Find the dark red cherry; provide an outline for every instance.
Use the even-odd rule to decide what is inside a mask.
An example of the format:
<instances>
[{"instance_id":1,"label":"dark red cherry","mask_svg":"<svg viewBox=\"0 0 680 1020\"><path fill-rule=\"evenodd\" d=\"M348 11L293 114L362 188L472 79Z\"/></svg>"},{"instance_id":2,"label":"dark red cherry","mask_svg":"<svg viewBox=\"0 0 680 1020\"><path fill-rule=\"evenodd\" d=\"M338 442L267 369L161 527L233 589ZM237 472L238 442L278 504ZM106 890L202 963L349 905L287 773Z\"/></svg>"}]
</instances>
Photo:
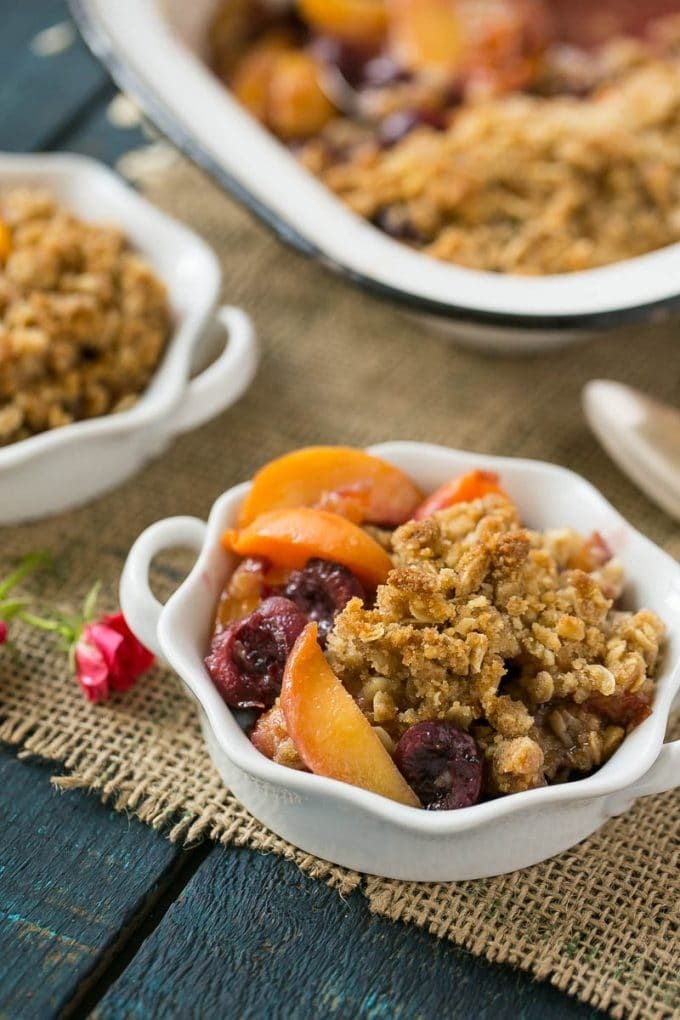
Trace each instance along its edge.
<instances>
[{"instance_id":1,"label":"dark red cherry","mask_svg":"<svg viewBox=\"0 0 680 1020\"><path fill-rule=\"evenodd\" d=\"M317 622L319 641L323 646L336 616L353 596L365 599L365 592L361 583L350 570L340 564L319 558L313 558L308 561L303 570L294 572L289 579L284 589L284 595L295 603L308 619Z\"/></svg>"},{"instance_id":2,"label":"dark red cherry","mask_svg":"<svg viewBox=\"0 0 680 1020\"><path fill-rule=\"evenodd\" d=\"M469 734L446 721L431 720L418 723L409 728L400 739L394 754L395 763L406 780L413 789L425 807L431 810L445 810L462 808L477 803L481 793L483 768L481 755L474 740Z\"/></svg>"},{"instance_id":3,"label":"dark red cherry","mask_svg":"<svg viewBox=\"0 0 680 1020\"><path fill-rule=\"evenodd\" d=\"M258 608L242 620L236 621L213 637L209 653L205 660L206 667L217 688L227 704L236 708L266 708L271 706L280 692L284 668L289 653L308 620L293 602L286 598L275 596L265 600Z\"/></svg>"}]
</instances>

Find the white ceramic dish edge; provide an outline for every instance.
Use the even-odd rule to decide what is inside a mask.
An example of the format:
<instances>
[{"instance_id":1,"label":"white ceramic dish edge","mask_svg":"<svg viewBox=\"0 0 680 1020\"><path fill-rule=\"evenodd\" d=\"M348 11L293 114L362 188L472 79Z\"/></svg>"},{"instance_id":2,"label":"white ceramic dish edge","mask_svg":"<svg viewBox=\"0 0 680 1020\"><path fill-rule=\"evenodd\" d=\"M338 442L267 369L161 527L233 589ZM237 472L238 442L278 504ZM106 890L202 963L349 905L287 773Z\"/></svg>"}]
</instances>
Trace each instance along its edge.
<instances>
[{"instance_id":1,"label":"white ceramic dish edge","mask_svg":"<svg viewBox=\"0 0 680 1020\"><path fill-rule=\"evenodd\" d=\"M537 462L483 456L424 444L398 442L372 447L371 451L402 467L427 491L454 474L480 466L500 471L522 514L538 526L555 526L555 505L560 506L559 524L602 531L623 561L634 563L635 600L658 610L669 625L669 640L652 716L628 736L618 753L594 775L576 782L518 794L456 812L423 813L336 781L288 770L267 760L255 750L214 688L203 665L215 604L232 562L219 545L220 532L231 523L249 485L233 487L215 503L207 525L195 518L173 518L157 523L141 535L131 551L121 579L121 607L137 636L173 666L198 704L209 752L227 784L255 817L295 845L318 856L359 871L407 880L447 881L477 878L511 871L541 861L579 842L612 816L627 810L637 797L669 790L680 783L680 741L663 745L664 733L672 702L680 686L680 629L672 628L680 607L680 566L627 523L589 483L565 469ZM149 590L148 571L153 557L167 548L184 544L200 553L192 572L163 608Z\"/></svg>"},{"instance_id":2,"label":"white ceramic dish edge","mask_svg":"<svg viewBox=\"0 0 680 1020\"><path fill-rule=\"evenodd\" d=\"M196 0L190 6L178 0L69 0L83 36L122 86L134 94L151 119L179 146L279 234L282 239L368 289L399 302L471 346L510 352L545 350L627 321L665 318L680 301L678 282L680 244L610 266L582 272L536 278L478 272L432 259L399 244L352 213L298 164L284 147L245 112L207 68L201 59L208 21L216 0Z\"/></svg>"},{"instance_id":3,"label":"white ceramic dish edge","mask_svg":"<svg viewBox=\"0 0 680 1020\"><path fill-rule=\"evenodd\" d=\"M254 375L258 359L256 337L250 319L238 309L225 307L215 312L221 273L213 252L198 236L154 207L104 165L85 157L70 154L30 155L0 154L0 186L27 185L48 187L60 201L82 218L119 225L166 283L176 323L166 353L146 392L130 410L74 423L0 448L0 525L40 517L78 505L121 483L147 460L161 452L177 434L197 427L228 407L246 390ZM225 334L223 350L210 365L190 380L192 358L214 316Z\"/></svg>"}]
</instances>

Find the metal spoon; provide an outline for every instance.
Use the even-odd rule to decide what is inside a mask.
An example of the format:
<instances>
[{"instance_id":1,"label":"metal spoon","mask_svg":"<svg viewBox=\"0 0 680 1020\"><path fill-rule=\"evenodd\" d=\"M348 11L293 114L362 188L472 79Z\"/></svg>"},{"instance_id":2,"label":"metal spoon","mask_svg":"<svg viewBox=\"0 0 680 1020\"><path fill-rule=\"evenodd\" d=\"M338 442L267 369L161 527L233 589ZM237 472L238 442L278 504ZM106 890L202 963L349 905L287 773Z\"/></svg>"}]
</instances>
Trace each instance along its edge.
<instances>
[{"instance_id":1,"label":"metal spoon","mask_svg":"<svg viewBox=\"0 0 680 1020\"><path fill-rule=\"evenodd\" d=\"M680 521L680 410L658 401L624 384L606 380L592 380L583 388L582 401L586 420L608 454L649 498L674 518Z\"/></svg>"}]
</instances>

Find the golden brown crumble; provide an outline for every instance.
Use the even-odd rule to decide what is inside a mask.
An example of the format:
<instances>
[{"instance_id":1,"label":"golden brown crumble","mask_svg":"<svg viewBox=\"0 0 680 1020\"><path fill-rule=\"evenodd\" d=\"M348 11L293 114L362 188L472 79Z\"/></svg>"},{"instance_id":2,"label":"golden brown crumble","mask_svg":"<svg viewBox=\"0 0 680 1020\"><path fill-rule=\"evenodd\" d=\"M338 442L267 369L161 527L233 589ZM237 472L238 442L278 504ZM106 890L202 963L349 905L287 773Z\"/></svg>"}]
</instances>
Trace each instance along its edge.
<instances>
[{"instance_id":1,"label":"golden brown crumble","mask_svg":"<svg viewBox=\"0 0 680 1020\"><path fill-rule=\"evenodd\" d=\"M410 521L393 534L392 549L395 568L378 592L373 609L353 598L337 618L328 639L327 658L370 720L396 741L408 727L422 720L445 719L471 732L486 756L486 794L512 793L592 771L617 749L627 730L649 714L653 676L665 627L649 609L630 612L613 608L622 588L623 572L616 560L603 561L601 540L586 540L570 529L535 532L522 527L515 507L497 495L455 506L422 521Z\"/></svg>"},{"instance_id":2,"label":"golden brown crumble","mask_svg":"<svg viewBox=\"0 0 680 1020\"><path fill-rule=\"evenodd\" d=\"M452 52L448 63L430 55L427 43L414 65L408 26L405 58L402 32L412 15L398 15L388 4L386 37L380 41L348 37L339 49L328 44L334 30L316 16L291 17L290 5L265 5L248 0L217 3L209 34L212 67L241 103L293 149L303 164L357 214L398 240L439 259L482 270L521 274L545 274L581 271L632 257L680 241L680 14L649 18L639 37L622 34L626 21L613 15L608 42L595 44L563 45L557 27L550 28L549 3L537 5L510 49L504 50L501 5L461 4L457 15L461 39L469 27L474 35L493 13L482 11L468 22L475 7L495 7L499 19L491 61L482 42L458 65ZM584 29L598 14L583 12ZM521 20L521 5L508 5ZM347 19L353 5L342 4Z\"/></svg>"},{"instance_id":3,"label":"golden brown crumble","mask_svg":"<svg viewBox=\"0 0 680 1020\"><path fill-rule=\"evenodd\" d=\"M0 197L0 446L78 420L129 408L148 384L164 350L170 331L170 311L165 287L144 259L131 249L120 229L87 223L60 207L46 190L15 188Z\"/></svg>"},{"instance_id":4,"label":"golden brown crumble","mask_svg":"<svg viewBox=\"0 0 680 1020\"><path fill-rule=\"evenodd\" d=\"M613 263L680 240L680 63L648 56L615 73L590 97L513 95L464 107L445 133L423 125L386 152L372 142L359 141L338 160L333 123L319 141L311 141L301 158L351 209L436 258L478 269L525 274L564 273Z\"/></svg>"}]
</instances>

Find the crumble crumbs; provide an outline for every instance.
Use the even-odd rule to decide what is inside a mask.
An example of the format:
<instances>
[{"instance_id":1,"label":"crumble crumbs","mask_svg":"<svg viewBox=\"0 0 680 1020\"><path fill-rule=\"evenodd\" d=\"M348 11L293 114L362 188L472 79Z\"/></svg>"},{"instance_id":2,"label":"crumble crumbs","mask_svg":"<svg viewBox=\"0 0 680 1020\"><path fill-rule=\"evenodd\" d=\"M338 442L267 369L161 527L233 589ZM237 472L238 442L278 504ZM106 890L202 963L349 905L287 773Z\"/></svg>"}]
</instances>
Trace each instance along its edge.
<instances>
[{"instance_id":1,"label":"crumble crumbs","mask_svg":"<svg viewBox=\"0 0 680 1020\"><path fill-rule=\"evenodd\" d=\"M532 531L521 526L515 506L495 495L477 501L456 505L422 521L411 521L395 531L392 538L393 570L371 609L354 597L339 615L328 638L327 657L370 721L394 740L419 720L445 719L472 733L486 759L485 793L494 796L538 787L593 771L613 754L628 731L651 712L653 678L664 633L664 623L650 610L622 611L614 606L623 588L623 569L608 553L599 535L587 540L571 529Z\"/></svg>"},{"instance_id":2,"label":"crumble crumbs","mask_svg":"<svg viewBox=\"0 0 680 1020\"><path fill-rule=\"evenodd\" d=\"M166 289L145 260L131 248L120 229L84 222L59 205L48 191L31 188L16 188L0 195L0 446L79 420L130 408L146 388L163 354L170 332L171 318Z\"/></svg>"}]
</instances>

